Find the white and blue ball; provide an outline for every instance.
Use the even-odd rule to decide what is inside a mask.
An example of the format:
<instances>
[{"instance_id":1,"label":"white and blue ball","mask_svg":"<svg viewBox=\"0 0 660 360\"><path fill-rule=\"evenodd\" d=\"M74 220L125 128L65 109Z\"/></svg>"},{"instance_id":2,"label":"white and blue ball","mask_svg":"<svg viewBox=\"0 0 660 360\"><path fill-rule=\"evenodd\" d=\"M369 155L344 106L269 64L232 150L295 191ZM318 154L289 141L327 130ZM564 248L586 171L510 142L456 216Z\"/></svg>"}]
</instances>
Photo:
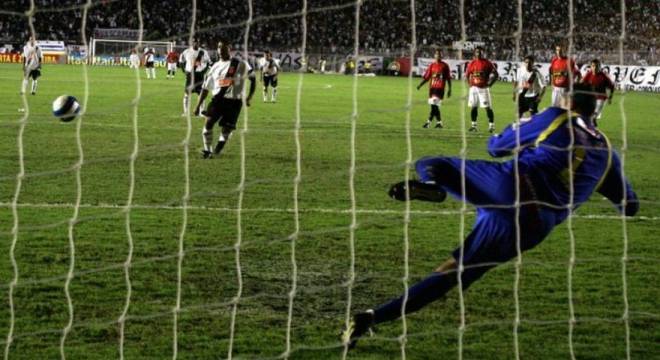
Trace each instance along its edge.
<instances>
[{"instance_id":1,"label":"white and blue ball","mask_svg":"<svg viewBox=\"0 0 660 360\"><path fill-rule=\"evenodd\" d=\"M53 115L59 119L64 122L69 122L75 119L78 114L80 110L80 105L76 98L72 96L66 95L61 95L52 103Z\"/></svg>"}]
</instances>

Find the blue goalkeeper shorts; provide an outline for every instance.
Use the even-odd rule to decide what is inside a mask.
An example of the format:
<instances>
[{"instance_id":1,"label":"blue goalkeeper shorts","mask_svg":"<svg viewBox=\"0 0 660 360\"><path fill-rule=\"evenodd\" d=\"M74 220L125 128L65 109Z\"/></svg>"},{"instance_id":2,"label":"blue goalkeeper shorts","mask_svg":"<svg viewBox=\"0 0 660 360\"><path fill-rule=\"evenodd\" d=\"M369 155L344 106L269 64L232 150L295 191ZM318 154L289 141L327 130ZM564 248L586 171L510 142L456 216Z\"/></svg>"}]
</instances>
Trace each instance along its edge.
<instances>
[{"instance_id":1,"label":"blue goalkeeper shorts","mask_svg":"<svg viewBox=\"0 0 660 360\"><path fill-rule=\"evenodd\" d=\"M464 266L482 266L491 267L517 257L517 228L520 232L520 250L525 251L531 249L537 245L551 232L554 227L563 221L565 211L538 207L533 205L521 206L518 227L515 220L515 209L477 209L477 217L472 230L465 240L462 246L455 249L452 255L459 262L462 253Z\"/></svg>"},{"instance_id":2,"label":"blue goalkeeper shorts","mask_svg":"<svg viewBox=\"0 0 660 360\"><path fill-rule=\"evenodd\" d=\"M497 264L505 262L517 256L517 235L519 230L520 246L521 251L529 250L537 245L550 233L553 228L564 220L568 211L546 208L534 203L529 203L520 207L518 227L516 223L515 198L515 178L511 162L496 162L480 160L465 160L464 167L461 158L433 157L425 157L416 162L416 169L421 181L434 183L462 202L463 188L465 189L465 200L477 207L477 217L473 228L462 245L453 252L453 256L459 263L462 255L462 264L467 267L463 286L467 286ZM526 183L524 174L521 179L520 201L534 200ZM464 188L462 185L462 169L464 169Z\"/></svg>"}]
</instances>

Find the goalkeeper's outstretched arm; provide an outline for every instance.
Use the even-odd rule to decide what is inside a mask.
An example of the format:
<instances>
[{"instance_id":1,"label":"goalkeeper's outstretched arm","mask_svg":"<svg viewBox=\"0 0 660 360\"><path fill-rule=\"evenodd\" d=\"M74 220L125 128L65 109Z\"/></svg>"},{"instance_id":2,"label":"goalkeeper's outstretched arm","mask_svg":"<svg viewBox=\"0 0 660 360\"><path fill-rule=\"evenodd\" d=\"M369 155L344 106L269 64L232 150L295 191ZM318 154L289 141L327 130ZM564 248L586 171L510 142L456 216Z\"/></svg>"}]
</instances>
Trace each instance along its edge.
<instances>
[{"instance_id":1,"label":"goalkeeper's outstretched arm","mask_svg":"<svg viewBox=\"0 0 660 360\"><path fill-rule=\"evenodd\" d=\"M639 209L639 200L630 183L623 175L621 171L621 164L618 155L612 150L612 162L607 174L605 174L602 182L596 191L609 199L616 207L619 211L627 216L635 216ZM625 196L625 202L623 201Z\"/></svg>"}]
</instances>

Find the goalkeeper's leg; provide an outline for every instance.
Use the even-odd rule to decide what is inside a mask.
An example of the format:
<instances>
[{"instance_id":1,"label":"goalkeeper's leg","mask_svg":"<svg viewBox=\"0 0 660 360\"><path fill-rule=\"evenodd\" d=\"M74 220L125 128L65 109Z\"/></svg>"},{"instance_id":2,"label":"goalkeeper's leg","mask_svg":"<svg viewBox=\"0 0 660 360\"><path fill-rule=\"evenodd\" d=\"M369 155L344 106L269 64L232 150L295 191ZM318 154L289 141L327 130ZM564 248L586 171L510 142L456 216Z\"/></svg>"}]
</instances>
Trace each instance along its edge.
<instances>
[{"instance_id":1,"label":"goalkeeper's leg","mask_svg":"<svg viewBox=\"0 0 660 360\"><path fill-rule=\"evenodd\" d=\"M513 206L515 202L514 179L510 164L480 160L465 160L464 165L462 159L445 157L426 157L416 161L416 170L422 183L438 186L459 200L464 198L468 202L477 206Z\"/></svg>"},{"instance_id":2,"label":"goalkeeper's leg","mask_svg":"<svg viewBox=\"0 0 660 360\"><path fill-rule=\"evenodd\" d=\"M534 205L528 205L521 208L519 220L520 237L516 236L516 226L514 214L510 209L479 209L475 226L464 242L462 247L457 248L449 259L444 262L431 274L409 288L407 293L377 307L355 315L349 327L342 335L342 340L352 348L358 339L377 324L395 320L402 316L402 312L408 314L419 310L430 303L441 298L458 284L457 265L462 262L463 268L460 277L462 290L466 290L489 270L518 256L517 243L519 238L521 251L526 251L538 245L565 216L565 211L539 208Z\"/></svg>"},{"instance_id":3,"label":"goalkeeper's leg","mask_svg":"<svg viewBox=\"0 0 660 360\"><path fill-rule=\"evenodd\" d=\"M497 243L498 237L486 238L497 231L490 230L491 222L478 220L473 230L464 243L464 250L457 249L453 256L440 265L436 270L424 279L418 282L409 288L407 293L375 308L354 315L349 327L342 332L342 341L351 348L355 346L357 340L377 324L395 320L402 316L402 311L407 314L417 311L432 302L439 299L458 284L456 271L461 255L463 258L464 270L461 274L462 289L466 289L475 281L482 277L487 271L496 265L492 263L496 260L497 253L478 251L480 247L489 248L489 244ZM494 260L483 263L472 264L470 261L474 256L476 261L482 261L473 255L485 254Z\"/></svg>"}]
</instances>

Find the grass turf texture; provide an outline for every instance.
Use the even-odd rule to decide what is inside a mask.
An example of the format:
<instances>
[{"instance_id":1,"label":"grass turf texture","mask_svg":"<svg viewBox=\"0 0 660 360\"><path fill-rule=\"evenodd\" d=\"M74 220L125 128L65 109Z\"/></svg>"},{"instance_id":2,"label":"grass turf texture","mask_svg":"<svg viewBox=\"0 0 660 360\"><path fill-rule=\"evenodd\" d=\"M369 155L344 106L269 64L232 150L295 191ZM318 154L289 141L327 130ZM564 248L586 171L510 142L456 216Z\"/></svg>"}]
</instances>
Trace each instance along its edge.
<instances>
[{"instance_id":1,"label":"grass turf texture","mask_svg":"<svg viewBox=\"0 0 660 360\"><path fill-rule=\"evenodd\" d=\"M70 286L76 318L64 348L68 358L106 359L118 356L119 330L117 323L127 297L123 266L128 250L125 205L129 196L131 152L136 145L134 207L128 215L135 248L130 272L132 295L126 323L125 355L129 358L171 358L173 310L176 298L178 240L183 221L182 200L185 188L184 145L188 123L180 115L184 79L166 80L161 69L156 80L143 79L137 113L138 144L134 145L132 101L136 94L136 73L124 68L89 68L89 99L80 130L85 162L81 169L82 197L79 222L75 226L75 275ZM236 132L221 157L208 161L200 159L202 119L193 118L190 146L190 197L182 274L182 309L179 322L179 358L188 359L227 357L232 301L238 290L235 252L242 138L246 154L240 259L243 289L238 310L233 356L244 358L276 357L285 350L288 298L292 283L291 244L287 237L294 232L293 181L297 170L294 131L297 74L281 74L278 104L263 103L258 87L243 138ZM302 90L301 117L302 175L299 194L300 234L295 244L298 275L292 322L292 358L338 358L342 350L337 335L344 322L350 266L350 192L352 77L305 75ZM61 332L68 319L64 285L69 265L68 224L76 197L76 123L62 124L51 115L50 102L61 94L71 94L84 101L84 80L81 66L44 66L37 96L28 95L29 113L23 137L25 173L18 201L18 239L15 250L20 279L14 293L16 323L10 357L18 359L58 357ZM355 183L358 227L355 231L355 281L352 310L364 310L403 292L404 256L404 205L385 196L388 185L403 178L407 147L405 133L407 78L359 78ZM618 103L625 100L628 146L625 158L626 171L643 202L640 214L651 219L627 219L628 255L626 279L629 304L630 348L633 358L657 358L660 329L657 309L660 302L657 230L660 223L660 155L658 148L660 133L656 123L657 93L616 93L615 104L606 107L601 126L618 148L622 143L622 120ZM595 195L573 221L576 261L573 273L573 301L577 320L572 338L577 358L617 359L626 357L626 330L622 279L623 223L608 202ZM565 223L537 248L523 255L520 285L520 350L522 358L569 358L567 273L570 255L570 232ZM514 267L511 262L492 271L465 293L466 327L463 340L465 359L508 359L513 357ZM13 220L10 204L16 189L19 169L18 145L21 67L3 64L0 69L2 107L0 119L0 250L0 300L6 305L13 272L9 257ZM443 205L412 203L410 230L410 284L425 276L457 246L461 237L460 203L450 199ZM459 315L458 293L454 290L444 300L408 317L408 340L404 351L411 358L457 358ZM426 90L414 91L411 118L413 159L430 154L459 155L469 118L461 121L463 83L454 82L454 96L441 107L445 129L421 129L428 113ZM380 326L376 337L361 341L350 358L379 359L400 357L401 321ZM509 83L499 83L492 90L498 130L515 118ZM486 114L480 110L480 134L467 133L467 158L486 158ZM9 329L9 305L0 306L1 340ZM465 215L466 234L474 215ZM247 124L241 116L240 130Z\"/></svg>"}]
</instances>

